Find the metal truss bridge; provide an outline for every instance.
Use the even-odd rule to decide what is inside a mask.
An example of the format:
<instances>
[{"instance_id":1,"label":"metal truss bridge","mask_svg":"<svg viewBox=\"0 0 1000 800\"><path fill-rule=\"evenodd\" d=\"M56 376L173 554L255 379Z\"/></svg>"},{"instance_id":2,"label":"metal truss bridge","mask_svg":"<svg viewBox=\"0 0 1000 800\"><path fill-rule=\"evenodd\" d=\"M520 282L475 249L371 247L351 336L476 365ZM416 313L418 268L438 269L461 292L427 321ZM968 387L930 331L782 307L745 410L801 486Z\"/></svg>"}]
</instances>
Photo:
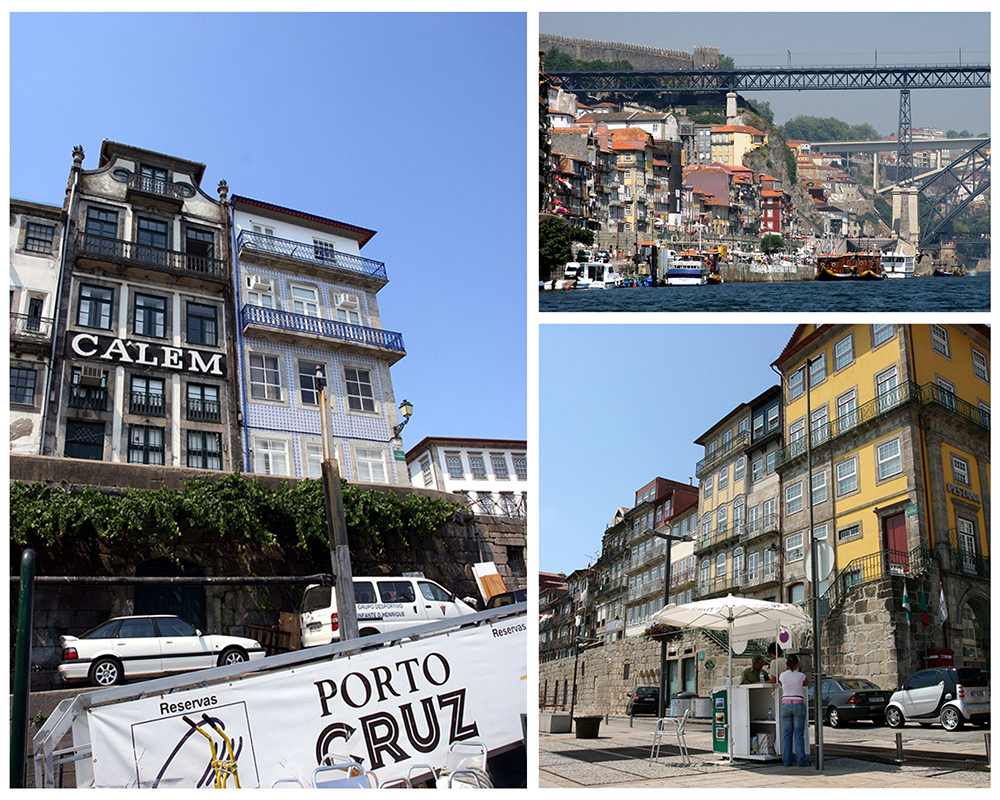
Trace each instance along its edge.
<instances>
[{"instance_id":1,"label":"metal truss bridge","mask_svg":"<svg viewBox=\"0 0 1000 800\"><path fill-rule=\"evenodd\" d=\"M990 64L914 66L773 67L743 68L728 70L604 71L550 71L546 74L566 92L593 94L679 92L729 92L821 90L990 88Z\"/></svg>"},{"instance_id":2,"label":"metal truss bridge","mask_svg":"<svg viewBox=\"0 0 1000 800\"><path fill-rule=\"evenodd\" d=\"M928 202L919 217L920 242L930 243L948 235L948 224L974 199L990 188L990 139L982 143L951 163L945 169L931 177L919 187L919 193Z\"/></svg>"}]
</instances>

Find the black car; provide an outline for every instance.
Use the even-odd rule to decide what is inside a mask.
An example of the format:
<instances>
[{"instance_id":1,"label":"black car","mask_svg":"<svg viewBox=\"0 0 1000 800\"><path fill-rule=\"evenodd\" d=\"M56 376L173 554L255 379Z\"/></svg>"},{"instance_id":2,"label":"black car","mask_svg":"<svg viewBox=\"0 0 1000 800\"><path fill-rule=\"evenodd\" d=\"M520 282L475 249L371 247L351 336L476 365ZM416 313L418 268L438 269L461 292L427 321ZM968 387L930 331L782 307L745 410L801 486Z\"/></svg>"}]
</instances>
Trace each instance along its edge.
<instances>
[{"instance_id":1,"label":"black car","mask_svg":"<svg viewBox=\"0 0 1000 800\"><path fill-rule=\"evenodd\" d=\"M861 720L870 721L877 725L885 724L884 714L891 692L883 689L865 679L833 677L823 679L822 685L824 722L834 728L841 727L847 723ZM814 702L814 686L808 686L810 710Z\"/></svg>"},{"instance_id":2,"label":"black car","mask_svg":"<svg viewBox=\"0 0 1000 800\"><path fill-rule=\"evenodd\" d=\"M635 715L645 713L657 714L658 710L659 694L659 688L654 686L638 686L630 693L626 708L626 714L630 715Z\"/></svg>"}]
</instances>

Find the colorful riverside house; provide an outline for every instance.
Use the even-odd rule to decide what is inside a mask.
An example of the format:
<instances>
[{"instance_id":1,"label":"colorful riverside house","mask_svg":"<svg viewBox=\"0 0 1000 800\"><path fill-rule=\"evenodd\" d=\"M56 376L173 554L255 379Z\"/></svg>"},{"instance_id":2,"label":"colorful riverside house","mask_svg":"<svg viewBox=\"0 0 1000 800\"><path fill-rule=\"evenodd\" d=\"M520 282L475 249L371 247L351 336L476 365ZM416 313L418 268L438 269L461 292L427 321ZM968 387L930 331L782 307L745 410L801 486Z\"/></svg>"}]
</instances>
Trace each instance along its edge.
<instances>
[{"instance_id":1,"label":"colorful riverside house","mask_svg":"<svg viewBox=\"0 0 1000 800\"><path fill-rule=\"evenodd\" d=\"M696 474L701 481L699 508L700 525L694 546L698 570L694 594L695 599L734 594L771 599L777 594L778 572L776 568L777 507L778 483L774 464L781 433L777 387L772 387L746 403L741 403L694 442L705 447L705 457L696 465Z\"/></svg>"},{"instance_id":2,"label":"colorful riverside house","mask_svg":"<svg viewBox=\"0 0 1000 800\"><path fill-rule=\"evenodd\" d=\"M300 477L319 477L322 449L317 373L323 374L331 390L331 426L342 476L353 482L409 485L402 444L393 431L399 423L389 368L405 355L402 334L382 329L376 294L388 281L384 264L361 256L360 250L376 233L372 230L242 196L231 198L232 244L237 261L233 277L239 378L238 393L246 471Z\"/></svg>"},{"instance_id":3,"label":"colorful riverside house","mask_svg":"<svg viewBox=\"0 0 1000 800\"><path fill-rule=\"evenodd\" d=\"M785 442L776 459L781 477L785 599L795 602L813 597L803 566L813 538L827 543L834 552L833 569L816 587L825 619L824 670L894 685L927 660L929 647L954 649L955 665L986 666L989 658L989 529L990 329L979 325L896 325L800 325L774 364L782 375ZM924 591L932 610L930 626L923 627L917 614L909 630L901 610L904 589L911 599ZM812 476L807 475L806 425L812 439ZM807 359L811 367L808 393L805 376ZM809 503L813 510L812 531L809 527Z\"/></svg>"},{"instance_id":4,"label":"colorful riverside house","mask_svg":"<svg viewBox=\"0 0 1000 800\"><path fill-rule=\"evenodd\" d=\"M758 147L767 143L767 134L751 126L737 125L724 125L711 128L711 160L720 162L730 166L743 166L743 158L745 154Z\"/></svg>"}]
</instances>

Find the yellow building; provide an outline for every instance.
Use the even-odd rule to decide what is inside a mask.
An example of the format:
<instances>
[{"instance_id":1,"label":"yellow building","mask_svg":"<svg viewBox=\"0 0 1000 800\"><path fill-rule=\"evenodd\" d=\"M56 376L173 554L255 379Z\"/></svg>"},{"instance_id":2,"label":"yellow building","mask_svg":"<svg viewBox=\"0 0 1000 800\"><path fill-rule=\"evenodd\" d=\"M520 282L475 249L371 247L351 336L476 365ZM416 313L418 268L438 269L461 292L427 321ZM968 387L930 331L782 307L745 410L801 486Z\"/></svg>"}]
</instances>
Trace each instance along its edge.
<instances>
[{"instance_id":1,"label":"yellow building","mask_svg":"<svg viewBox=\"0 0 1000 800\"><path fill-rule=\"evenodd\" d=\"M652 141L648 133L636 128L626 128L613 131L611 145L616 157L616 166L622 183L621 196L623 203L624 231L645 232L651 230L650 209L653 203L651 187L655 183L652 147Z\"/></svg>"},{"instance_id":2,"label":"yellow building","mask_svg":"<svg viewBox=\"0 0 1000 800\"><path fill-rule=\"evenodd\" d=\"M774 365L782 375L784 444L776 459L782 486L781 504L785 600L798 603L813 596L804 566L814 538L832 553L832 570L816 587L830 625L827 660L823 670L892 683L921 666L920 656L929 648L944 646L955 650L955 663L981 667L989 662L989 327L973 325L800 325ZM902 602L904 588L913 612L908 634ZM920 598L928 609L929 626L921 626Z\"/></svg>"},{"instance_id":3,"label":"yellow building","mask_svg":"<svg viewBox=\"0 0 1000 800\"><path fill-rule=\"evenodd\" d=\"M743 158L746 153L766 143L767 139L766 134L751 126L733 125L713 126L711 133L711 160L732 166L743 166Z\"/></svg>"}]
</instances>

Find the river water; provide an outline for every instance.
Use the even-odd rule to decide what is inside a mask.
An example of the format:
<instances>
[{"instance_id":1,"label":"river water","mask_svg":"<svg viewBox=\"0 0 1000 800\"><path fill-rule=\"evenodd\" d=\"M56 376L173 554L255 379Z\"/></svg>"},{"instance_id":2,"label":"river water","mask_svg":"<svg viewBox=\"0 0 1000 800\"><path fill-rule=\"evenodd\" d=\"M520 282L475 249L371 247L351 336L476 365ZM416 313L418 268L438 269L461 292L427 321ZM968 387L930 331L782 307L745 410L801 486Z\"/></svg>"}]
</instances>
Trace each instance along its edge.
<instances>
[{"instance_id":1,"label":"river water","mask_svg":"<svg viewBox=\"0 0 1000 800\"><path fill-rule=\"evenodd\" d=\"M539 310L543 312L609 312L632 311L719 312L955 312L988 312L990 308L990 273L954 278L926 277L877 281L745 283L698 286L673 286L653 288L619 288L600 290L539 291Z\"/></svg>"}]
</instances>

